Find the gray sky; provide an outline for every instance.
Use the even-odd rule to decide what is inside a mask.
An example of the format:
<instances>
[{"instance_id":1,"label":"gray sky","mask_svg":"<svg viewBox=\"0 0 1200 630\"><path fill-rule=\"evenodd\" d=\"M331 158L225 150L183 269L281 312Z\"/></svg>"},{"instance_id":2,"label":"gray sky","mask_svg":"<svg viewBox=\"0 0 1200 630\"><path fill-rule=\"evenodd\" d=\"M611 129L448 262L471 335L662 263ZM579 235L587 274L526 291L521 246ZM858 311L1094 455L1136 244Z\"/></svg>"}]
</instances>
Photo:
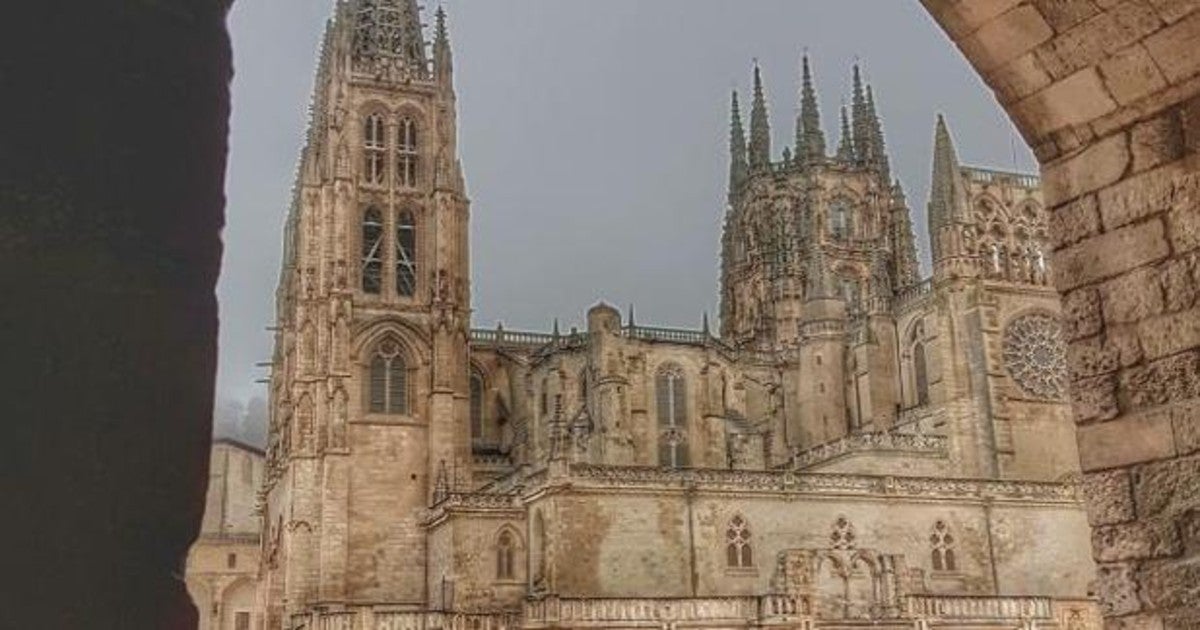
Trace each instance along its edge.
<instances>
[{"instance_id":1,"label":"gray sky","mask_svg":"<svg viewBox=\"0 0 1200 630\"><path fill-rule=\"evenodd\" d=\"M915 0L447 0L460 109L460 146L471 199L475 326L491 328L501 319L508 328L547 329L557 316L566 328L580 323L586 308L602 298L624 309L633 302L639 323L699 327L703 311L717 313L718 247L726 181L729 90L738 87L747 113L752 58L760 59L769 96L776 155L793 136L799 55L806 47L812 59L828 142L836 147L837 107L849 91L851 65L857 56L875 90L894 169L906 187L922 247L935 112L945 112L963 162L1004 169L1034 170L1036 164L985 86ZM236 66L224 265L219 291L221 310L219 397L246 399L266 392L253 382L267 373L253 364L269 359L281 231L305 124L317 48L331 0L240 0L231 14Z\"/></svg>"}]
</instances>

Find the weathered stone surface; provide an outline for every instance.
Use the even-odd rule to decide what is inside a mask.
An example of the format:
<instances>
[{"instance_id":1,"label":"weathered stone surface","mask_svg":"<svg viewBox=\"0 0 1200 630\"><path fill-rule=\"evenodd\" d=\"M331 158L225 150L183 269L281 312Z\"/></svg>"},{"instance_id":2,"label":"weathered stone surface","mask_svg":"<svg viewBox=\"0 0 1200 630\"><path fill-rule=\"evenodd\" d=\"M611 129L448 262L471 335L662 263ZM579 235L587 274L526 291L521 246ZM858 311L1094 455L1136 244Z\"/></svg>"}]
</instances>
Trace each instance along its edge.
<instances>
[{"instance_id":1,"label":"weathered stone surface","mask_svg":"<svg viewBox=\"0 0 1200 630\"><path fill-rule=\"evenodd\" d=\"M1179 20L1186 16L1200 7L1200 0L1149 0L1160 17L1168 24Z\"/></svg>"},{"instance_id":2,"label":"weathered stone surface","mask_svg":"<svg viewBox=\"0 0 1200 630\"><path fill-rule=\"evenodd\" d=\"M981 24L974 33L960 41L959 45L972 60L980 71L985 71L1009 61L1027 52L1035 46L1048 39L1053 35L1053 31L1036 9L1028 5L1016 7ZM959 3L964 5L973 3Z\"/></svg>"},{"instance_id":3,"label":"weathered stone surface","mask_svg":"<svg viewBox=\"0 0 1200 630\"><path fill-rule=\"evenodd\" d=\"M1165 87L1168 83L1144 46L1138 43L1116 53L1101 63L1098 69L1104 79L1104 84L1117 102L1123 105L1131 103Z\"/></svg>"},{"instance_id":4,"label":"weathered stone surface","mask_svg":"<svg viewBox=\"0 0 1200 630\"><path fill-rule=\"evenodd\" d=\"M1173 431L1170 418L1164 414L1152 412L1135 416L1129 415L1104 422L1080 426L1077 433L1080 447L1081 464L1084 471L1090 471L1113 468L1170 457L1175 454Z\"/></svg>"},{"instance_id":5,"label":"weathered stone surface","mask_svg":"<svg viewBox=\"0 0 1200 630\"><path fill-rule=\"evenodd\" d=\"M1095 68L1087 68L1054 83L1018 103L1013 110L1015 116L1040 133L1044 133L1064 127L1086 123L1115 110L1117 105L1105 87Z\"/></svg>"},{"instance_id":6,"label":"weathered stone surface","mask_svg":"<svg viewBox=\"0 0 1200 630\"><path fill-rule=\"evenodd\" d=\"M1131 476L1127 469L1115 469L1117 470L1085 473L1082 486L1088 507L1089 521L1093 526L1110 525L1134 520L1136 516L1133 500Z\"/></svg>"},{"instance_id":7,"label":"weathered stone surface","mask_svg":"<svg viewBox=\"0 0 1200 630\"><path fill-rule=\"evenodd\" d=\"M1175 202L1178 188L1187 188L1183 165L1179 164L1169 164L1159 168L1127 179L1100 192L1098 196L1100 211L1105 229L1113 229L1152 215L1168 210Z\"/></svg>"},{"instance_id":8,"label":"weathered stone surface","mask_svg":"<svg viewBox=\"0 0 1200 630\"><path fill-rule=\"evenodd\" d=\"M1182 124L1178 112L1170 112L1134 126L1131 132L1132 167L1134 171L1141 171L1181 158L1184 150Z\"/></svg>"},{"instance_id":9,"label":"weathered stone surface","mask_svg":"<svg viewBox=\"0 0 1200 630\"><path fill-rule=\"evenodd\" d=\"M1139 518L1174 517L1200 504L1200 455L1191 455L1172 460L1148 464L1135 468L1133 474L1133 482L1136 510Z\"/></svg>"},{"instance_id":10,"label":"weathered stone surface","mask_svg":"<svg viewBox=\"0 0 1200 630\"><path fill-rule=\"evenodd\" d=\"M1087 287L1067 293L1063 301L1063 308L1066 331L1068 340L1078 339L1099 333L1103 325L1100 294L1096 288Z\"/></svg>"},{"instance_id":11,"label":"weathered stone surface","mask_svg":"<svg viewBox=\"0 0 1200 630\"><path fill-rule=\"evenodd\" d=\"M995 69L990 76L990 82L997 91L998 96L1009 101L1020 100L1044 88L1052 83L1053 79L1042 67L1035 54L1031 52L1021 56Z\"/></svg>"},{"instance_id":12,"label":"weathered stone surface","mask_svg":"<svg viewBox=\"0 0 1200 630\"><path fill-rule=\"evenodd\" d=\"M1129 564L1119 563L1115 564L1103 564L1098 567L1097 579L1095 583L1095 591L1100 601L1104 615L1113 616L1125 615L1139 611L1141 607L1137 593L1137 586L1134 576L1133 567Z\"/></svg>"},{"instance_id":13,"label":"weathered stone surface","mask_svg":"<svg viewBox=\"0 0 1200 630\"><path fill-rule=\"evenodd\" d=\"M1200 401L1191 400L1172 406L1169 411L1173 426L1177 451L1183 456L1200 450Z\"/></svg>"},{"instance_id":14,"label":"weathered stone surface","mask_svg":"<svg viewBox=\"0 0 1200 630\"><path fill-rule=\"evenodd\" d=\"M1171 312L1189 309L1196 303L1197 291L1200 286L1197 274L1200 269L1197 265L1200 255L1192 254L1171 259L1161 266L1161 282L1164 294L1164 305L1167 311Z\"/></svg>"},{"instance_id":15,"label":"weathered stone surface","mask_svg":"<svg viewBox=\"0 0 1200 630\"><path fill-rule=\"evenodd\" d=\"M1139 336L1146 358L1156 359L1200 346L1200 311L1191 310L1171 313L1156 317L1144 319L1139 325Z\"/></svg>"},{"instance_id":16,"label":"weathered stone surface","mask_svg":"<svg viewBox=\"0 0 1200 630\"><path fill-rule=\"evenodd\" d=\"M1117 229L1056 252L1053 259L1056 270L1056 285L1063 291L1118 275L1144 265L1158 261L1170 254L1161 221L1150 221ZM1107 293L1103 298L1107 307L1110 300Z\"/></svg>"},{"instance_id":17,"label":"weathered stone surface","mask_svg":"<svg viewBox=\"0 0 1200 630\"><path fill-rule=\"evenodd\" d=\"M1189 53L1200 39L1200 13L1192 13L1191 15L1147 38L1145 44L1152 57L1169 81L1174 81L1184 79L1200 71L1200 57Z\"/></svg>"},{"instance_id":18,"label":"weathered stone surface","mask_svg":"<svg viewBox=\"0 0 1200 630\"><path fill-rule=\"evenodd\" d=\"M1116 397L1116 380L1108 375L1098 377L1079 380L1073 383L1070 388L1074 413L1078 422L1086 422L1098 420L1106 420L1114 417L1119 413L1119 409Z\"/></svg>"},{"instance_id":19,"label":"weathered stone surface","mask_svg":"<svg viewBox=\"0 0 1200 630\"><path fill-rule=\"evenodd\" d=\"M1060 159L1043 166L1044 183L1047 205L1053 207L1086 193L1098 190L1116 182L1122 177L1130 159L1125 134L1116 134L1098 141L1092 146L1076 155Z\"/></svg>"},{"instance_id":20,"label":"weathered stone surface","mask_svg":"<svg viewBox=\"0 0 1200 630\"><path fill-rule=\"evenodd\" d=\"M1103 310L1106 322L1121 323L1136 322L1161 313L1164 309L1162 291L1158 283L1155 268L1143 267L1127 273L1101 285L1100 292L1103 304Z\"/></svg>"},{"instance_id":21,"label":"weathered stone surface","mask_svg":"<svg viewBox=\"0 0 1200 630\"><path fill-rule=\"evenodd\" d=\"M1119 366L1119 355L1114 349L1103 344L1103 339L1098 336L1089 339L1072 342L1068 349L1068 363L1072 381L1076 381L1111 373L1115 372Z\"/></svg>"},{"instance_id":22,"label":"weathered stone surface","mask_svg":"<svg viewBox=\"0 0 1200 630\"><path fill-rule=\"evenodd\" d=\"M1163 622L1160 616L1151 614L1138 614L1120 617L1110 617L1105 620L1105 630L1168 630L1163 627Z\"/></svg>"},{"instance_id":23,"label":"weathered stone surface","mask_svg":"<svg viewBox=\"0 0 1200 630\"><path fill-rule=\"evenodd\" d=\"M1049 214L1048 224L1052 235L1052 248L1058 249L1064 246L1076 243L1084 239L1098 234L1100 230L1100 220L1098 212L1098 203L1095 195L1087 195L1055 209Z\"/></svg>"},{"instance_id":24,"label":"weathered stone surface","mask_svg":"<svg viewBox=\"0 0 1200 630\"><path fill-rule=\"evenodd\" d=\"M1141 563L1137 576L1141 598L1148 609L1172 609L1192 611L1190 619L1200 618L1200 563L1183 559L1176 560L1160 560Z\"/></svg>"},{"instance_id":25,"label":"weathered stone surface","mask_svg":"<svg viewBox=\"0 0 1200 630\"><path fill-rule=\"evenodd\" d=\"M1162 359L1149 364L1124 370L1119 377L1121 395L1126 409L1141 409L1170 402L1186 400L1200 395L1200 357L1195 350Z\"/></svg>"},{"instance_id":26,"label":"weathered stone surface","mask_svg":"<svg viewBox=\"0 0 1200 630\"><path fill-rule=\"evenodd\" d=\"M1038 48L1038 55L1052 76L1061 77L1083 68L1096 65L1110 54L1129 45L1159 27L1161 22L1150 7L1137 2L1125 2L1065 31ZM1062 6L1087 5L1082 2L1058 2Z\"/></svg>"},{"instance_id":27,"label":"weathered stone surface","mask_svg":"<svg viewBox=\"0 0 1200 630\"><path fill-rule=\"evenodd\" d=\"M1093 530L1093 544L1094 556L1098 562L1113 562L1127 560L1168 557L1178 555L1182 549L1182 540L1174 522L1168 518L1156 520L1141 520L1130 523L1098 527Z\"/></svg>"}]
</instances>

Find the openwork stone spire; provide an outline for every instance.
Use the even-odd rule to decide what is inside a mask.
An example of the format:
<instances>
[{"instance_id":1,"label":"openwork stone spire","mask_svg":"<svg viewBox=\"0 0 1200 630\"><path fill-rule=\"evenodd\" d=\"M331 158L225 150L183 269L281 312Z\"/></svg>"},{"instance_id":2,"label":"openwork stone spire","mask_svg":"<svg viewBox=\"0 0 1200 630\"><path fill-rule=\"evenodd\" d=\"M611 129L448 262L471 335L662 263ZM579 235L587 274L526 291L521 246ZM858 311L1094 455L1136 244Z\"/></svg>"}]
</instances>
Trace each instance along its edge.
<instances>
[{"instance_id":1,"label":"openwork stone spire","mask_svg":"<svg viewBox=\"0 0 1200 630\"><path fill-rule=\"evenodd\" d=\"M796 137L796 155L798 160L804 163L811 163L820 161L825 158L825 137L821 128L819 107L817 102L808 55L804 54L802 64L802 81L800 111L797 122Z\"/></svg>"},{"instance_id":2,"label":"openwork stone spire","mask_svg":"<svg viewBox=\"0 0 1200 630\"><path fill-rule=\"evenodd\" d=\"M752 170L769 166L770 160L770 137L769 120L759 65L755 62L754 69L754 84L753 101L750 122L749 165Z\"/></svg>"},{"instance_id":3,"label":"openwork stone spire","mask_svg":"<svg viewBox=\"0 0 1200 630\"><path fill-rule=\"evenodd\" d=\"M868 84L867 89L866 107L867 111L870 146L868 162L874 166L884 181L890 181L890 165L886 150L881 123L877 114L872 88Z\"/></svg>"},{"instance_id":4,"label":"openwork stone spire","mask_svg":"<svg viewBox=\"0 0 1200 630\"><path fill-rule=\"evenodd\" d=\"M730 151L729 195L731 200L739 189L747 174L748 170L746 140L741 117L738 96L736 90L731 95L731 120L729 145Z\"/></svg>"},{"instance_id":5,"label":"openwork stone spire","mask_svg":"<svg viewBox=\"0 0 1200 630\"><path fill-rule=\"evenodd\" d=\"M852 135L847 109L843 103L840 109L840 121L841 123L839 145L837 151L837 160L844 162L851 162L854 158L854 151Z\"/></svg>"},{"instance_id":6,"label":"openwork stone spire","mask_svg":"<svg viewBox=\"0 0 1200 630\"><path fill-rule=\"evenodd\" d=\"M394 69L403 71L411 76L426 78L428 74L425 38L422 31L418 6L416 0L352 0L348 10L353 21L352 55L357 68L364 70Z\"/></svg>"},{"instance_id":7,"label":"openwork stone spire","mask_svg":"<svg viewBox=\"0 0 1200 630\"><path fill-rule=\"evenodd\" d=\"M449 33L446 22L446 13L443 7L439 6L436 12L436 18L435 37L433 46L434 58L434 69L439 80L448 85L453 72L453 65L452 52L449 39Z\"/></svg>"},{"instance_id":8,"label":"openwork stone spire","mask_svg":"<svg viewBox=\"0 0 1200 630\"><path fill-rule=\"evenodd\" d=\"M911 216L905 193L898 178L892 185L893 209L892 214L892 246L895 253L895 269L894 288L902 289L917 283L919 279L919 269L917 257L917 251Z\"/></svg>"},{"instance_id":9,"label":"openwork stone spire","mask_svg":"<svg viewBox=\"0 0 1200 630\"><path fill-rule=\"evenodd\" d=\"M933 157L932 177L928 207L928 221L934 259L939 258L941 254L937 236L939 229L953 222L961 197L959 174L959 163L953 143L943 116L939 114L936 121Z\"/></svg>"},{"instance_id":10,"label":"openwork stone spire","mask_svg":"<svg viewBox=\"0 0 1200 630\"><path fill-rule=\"evenodd\" d=\"M868 110L859 65L855 63L853 70L852 114L853 120L852 136L855 159L860 163L864 163L868 160L870 149L870 127L868 121Z\"/></svg>"}]
</instances>

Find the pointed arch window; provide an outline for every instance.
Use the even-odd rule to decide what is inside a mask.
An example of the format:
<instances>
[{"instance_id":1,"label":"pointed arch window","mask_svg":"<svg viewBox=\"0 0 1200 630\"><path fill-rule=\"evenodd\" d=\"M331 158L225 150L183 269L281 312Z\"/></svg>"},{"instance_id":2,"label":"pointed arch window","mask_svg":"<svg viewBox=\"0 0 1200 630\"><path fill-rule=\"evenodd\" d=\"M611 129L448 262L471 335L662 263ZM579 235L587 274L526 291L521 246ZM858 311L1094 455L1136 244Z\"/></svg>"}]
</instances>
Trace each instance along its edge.
<instances>
[{"instance_id":1,"label":"pointed arch window","mask_svg":"<svg viewBox=\"0 0 1200 630\"><path fill-rule=\"evenodd\" d=\"M657 413L659 428L659 456L660 466L671 468L688 467L686 381L682 371L678 366L668 365L659 370L656 377L656 391Z\"/></svg>"},{"instance_id":2,"label":"pointed arch window","mask_svg":"<svg viewBox=\"0 0 1200 630\"><path fill-rule=\"evenodd\" d=\"M416 123L412 118L404 118L400 121L399 130L399 141L397 147L397 181L402 188L416 188L418 181L419 151L418 138L418 131Z\"/></svg>"},{"instance_id":3,"label":"pointed arch window","mask_svg":"<svg viewBox=\"0 0 1200 630\"><path fill-rule=\"evenodd\" d=\"M726 534L726 559L728 568L753 568L753 552L751 542L751 532L748 524L742 516L736 515L730 521Z\"/></svg>"},{"instance_id":4,"label":"pointed arch window","mask_svg":"<svg viewBox=\"0 0 1200 630\"><path fill-rule=\"evenodd\" d=\"M506 530L501 532L497 540L496 557L496 578L499 580L510 580L514 579L515 573L515 558L516 546L515 539L511 531Z\"/></svg>"},{"instance_id":5,"label":"pointed arch window","mask_svg":"<svg viewBox=\"0 0 1200 630\"><path fill-rule=\"evenodd\" d=\"M391 338L381 343L371 359L368 378L368 409L372 413L403 415L409 414L408 369L398 343Z\"/></svg>"},{"instance_id":6,"label":"pointed arch window","mask_svg":"<svg viewBox=\"0 0 1200 630\"><path fill-rule=\"evenodd\" d=\"M371 114L364 120L364 179L371 184L384 184L386 171L385 167L387 148L385 119L382 114Z\"/></svg>"},{"instance_id":7,"label":"pointed arch window","mask_svg":"<svg viewBox=\"0 0 1200 630\"><path fill-rule=\"evenodd\" d=\"M382 214L377 208L371 207L364 212L362 224L362 290L369 294L378 294L382 291L383 281L383 264L384 249L383 245L384 229Z\"/></svg>"},{"instance_id":8,"label":"pointed arch window","mask_svg":"<svg viewBox=\"0 0 1200 630\"><path fill-rule=\"evenodd\" d=\"M935 524L930 537L931 547L931 563L934 571L957 571L957 564L954 548L955 540L947 524L939 519Z\"/></svg>"},{"instance_id":9,"label":"pointed arch window","mask_svg":"<svg viewBox=\"0 0 1200 630\"><path fill-rule=\"evenodd\" d=\"M849 208L845 200L839 199L833 202L830 207L830 228L831 234L835 239L842 240L851 238L852 232Z\"/></svg>"},{"instance_id":10,"label":"pointed arch window","mask_svg":"<svg viewBox=\"0 0 1200 630\"><path fill-rule=\"evenodd\" d=\"M483 407L484 385L482 377L477 373L472 373L470 377L469 390L470 412L470 427L472 440L477 442L483 439Z\"/></svg>"},{"instance_id":11,"label":"pointed arch window","mask_svg":"<svg viewBox=\"0 0 1200 630\"><path fill-rule=\"evenodd\" d=\"M401 212L397 220L395 237L396 259L396 290L398 295L402 297L412 297L416 294L417 252L417 245L416 224L413 214L406 210Z\"/></svg>"},{"instance_id":12,"label":"pointed arch window","mask_svg":"<svg viewBox=\"0 0 1200 630\"><path fill-rule=\"evenodd\" d=\"M914 382L916 402L918 406L925 406L929 404L930 398L929 392L928 371L925 344L919 341L912 346L912 355Z\"/></svg>"}]
</instances>

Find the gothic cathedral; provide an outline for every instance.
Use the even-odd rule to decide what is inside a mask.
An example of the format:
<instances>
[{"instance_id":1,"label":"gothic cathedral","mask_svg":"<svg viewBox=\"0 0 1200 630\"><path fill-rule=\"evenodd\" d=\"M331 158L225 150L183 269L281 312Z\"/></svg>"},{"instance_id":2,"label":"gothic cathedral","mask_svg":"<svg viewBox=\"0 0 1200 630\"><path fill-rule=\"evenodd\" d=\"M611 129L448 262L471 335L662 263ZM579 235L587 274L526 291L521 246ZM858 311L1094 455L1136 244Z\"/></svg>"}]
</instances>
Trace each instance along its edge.
<instances>
[{"instance_id":1,"label":"gothic cathedral","mask_svg":"<svg viewBox=\"0 0 1200 630\"><path fill-rule=\"evenodd\" d=\"M729 190L721 248L720 327L691 330L646 326L602 303L588 310L586 330L530 332L470 329L469 203L457 149L453 61L445 13L439 9L427 34L416 0L340 0L326 30L305 146L285 230L271 390L271 428L261 505L263 532L257 625L267 630L397 630L545 628L1045 629L1092 630L1101 627L1088 583L1094 573L1066 382L1061 310L1043 251L1046 219L1037 177L961 165L945 121L937 119L928 220L934 271L922 279L907 199L891 172L875 94L855 66L850 108L841 110L837 149L827 149L810 61L802 62L794 147L773 153L764 84L756 67L747 134L736 92L732 101Z\"/></svg>"}]
</instances>

